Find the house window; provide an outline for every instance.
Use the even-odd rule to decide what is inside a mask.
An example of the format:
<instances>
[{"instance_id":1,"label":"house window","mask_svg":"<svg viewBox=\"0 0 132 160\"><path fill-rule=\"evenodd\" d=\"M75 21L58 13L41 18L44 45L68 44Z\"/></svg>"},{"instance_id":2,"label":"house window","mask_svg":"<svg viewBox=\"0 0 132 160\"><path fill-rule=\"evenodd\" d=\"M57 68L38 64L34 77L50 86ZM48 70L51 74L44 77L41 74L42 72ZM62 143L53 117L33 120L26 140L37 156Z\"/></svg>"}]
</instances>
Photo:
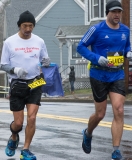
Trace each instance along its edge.
<instances>
[{"instance_id":1,"label":"house window","mask_svg":"<svg viewBox=\"0 0 132 160\"><path fill-rule=\"evenodd\" d=\"M88 11L87 14L88 12L88 22L90 22L90 18L89 9L90 4L89 6L89 0L88 0L87 4L88 2L88 9L87 7Z\"/></svg>"},{"instance_id":2,"label":"house window","mask_svg":"<svg viewBox=\"0 0 132 160\"><path fill-rule=\"evenodd\" d=\"M99 16L99 0L94 0L90 1L92 2L92 8L91 12L92 18L100 17Z\"/></svg>"},{"instance_id":3,"label":"house window","mask_svg":"<svg viewBox=\"0 0 132 160\"><path fill-rule=\"evenodd\" d=\"M88 22L91 22L93 20L97 20L98 18L98 20L103 18L103 20L106 16L105 12L105 8L106 4L109 0L87 0L87 11L88 15L87 16Z\"/></svg>"},{"instance_id":4,"label":"house window","mask_svg":"<svg viewBox=\"0 0 132 160\"><path fill-rule=\"evenodd\" d=\"M110 0L101 0L101 17L105 17L106 15L105 13L106 9L105 11L106 3Z\"/></svg>"},{"instance_id":5,"label":"house window","mask_svg":"<svg viewBox=\"0 0 132 160\"><path fill-rule=\"evenodd\" d=\"M101 0L101 9L102 7L101 13L101 17L104 17L104 10L105 12L104 8L105 4L104 5L104 0Z\"/></svg>"},{"instance_id":6,"label":"house window","mask_svg":"<svg viewBox=\"0 0 132 160\"><path fill-rule=\"evenodd\" d=\"M84 3L85 0L79 0Z\"/></svg>"},{"instance_id":7,"label":"house window","mask_svg":"<svg viewBox=\"0 0 132 160\"><path fill-rule=\"evenodd\" d=\"M83 57L77 52L77 49L78 43L74 43L72 46L72 59L79 59Z\"/></svg>"}]
</instances>

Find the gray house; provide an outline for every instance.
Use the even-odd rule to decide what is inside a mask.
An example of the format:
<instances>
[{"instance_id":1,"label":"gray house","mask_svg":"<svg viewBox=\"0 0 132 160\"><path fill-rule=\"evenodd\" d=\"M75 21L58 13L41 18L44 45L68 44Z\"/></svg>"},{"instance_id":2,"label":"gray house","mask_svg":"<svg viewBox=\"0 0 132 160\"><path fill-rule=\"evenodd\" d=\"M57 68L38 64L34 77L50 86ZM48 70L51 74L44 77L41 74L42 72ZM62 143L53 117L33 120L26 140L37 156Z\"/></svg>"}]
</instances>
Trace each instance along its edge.
<instances>
[{"instance_id":1,"label":"gray house","mask_svg":"<svg viewBox=\"0 0 132 160\"><path fill-rule=\"evenodd\" d=\"M17 22L20 14L25 11L28 10L33 13L36 19L36 25L33 32L39 36L45 41L47 48L51 61L58 64L61 73L63 71L63 75L66 79L68 71L64 69L72 64L75 65L76 72L78 77L88 77L88 72L86 66L88 62L76 52L76 47L80 39L88 29L92 25L106 19L105 10L105 4L110 0L38 0L40 1L32 0L33 1L27 0L11 0L11 4L6 7L6 15L7 29L5 26L5 33L6 33L4 38L8 37L18 32ZM130 1L130 29L132 30L132 1ZM84 61L84 65L77 65L83 63ZM131 42L132 40L132 32L131 33Z\"/></svg>"},{"instance_id":2,"label":"gray house","mask_svg":"<svg viewBox=\"0 0 132 160\"><path fill-rule=\"evenodd\" d=\"M60 46L58 42L58 40L55 36L56 33L60 25L61 26L73 26L84 25L85 23L85 5L83 0L38 0L40 1L32 0L33 1L27 0L23 0L25 1L19 0L11 0L11 5L7 6L6 9L7 29L7 37L12 35L18 31L17 22L18 19L20 14L21 13L26 10L28 10L33 13L36 19L36 25L33 31L33 33L34 33L41 37L45 41L47 48L48 52L52 62L57 63L59 67L60 65ZM68 61L67 46L63 46L63 63L68 65Z\"/></svg>"},{"instance_id":3,"label":"gray house","mask_svg":"<svg viewBox=\"0 0 132 160\"><path fill-rule=\"evenodd\" d=\"M6 6L4 13L5 14L5 18L3 22L4 26L3 39L3 41L8 37L18 32L17 22L21 13L27 10L28 10L34 14L36 21L36 25L33 31L33 33L34 33L41 37L45 41L49 55L51 59L51 62L59 64L58 65L61 72L60 61L60 44L58 40L55 36L59 28L59 26L77 26L84 25L85 23L85 5L84 0L38 0L40 1L32 0L23 0L25 1L19 0L11 0L11 1L10 5ZM68 50L68 46L64 44L62 51L63 49L63 56L62 54L63 60L62 62L67 66L69 61ZM1 86L6 86L6 80L4 80L4 85L3 82L3 78L1 75L0 82ZM87 29L81 34L80 38L85 33ZM74 45L74 47L74 52L76 49ZM81 58L78 54L79 57L76 58Z\"/></svg>"},{"instance_id":4,"label":"gray house","mask_svg":"<svg viewBox=\"0 0 132 160\"><path fill-rule=\"evenodd\" d=\"M7 37L10 36L18 31L17 25L17 21L21 12L27 10L31 11L34 15L36 19L36 25L33 32L42 38L43 38L46 44L48 52L52 62L56 63L60 66L60 70L64 70L61 68L64 64L69 66L72 64L83 58L76 52L76 47L80 39L90 26L96 23L105 19L106 18L105 11L105 4L110 0L40 0L38 1L32 0L32 2L29 0L11 0L11 4L6 8L6 12L7 28L6 32ZM132 1L129 2L132 4ZM132 5L129 6L132 7ZM132 38L132 32L131 35Z\"/></svg>"}]
</instances>

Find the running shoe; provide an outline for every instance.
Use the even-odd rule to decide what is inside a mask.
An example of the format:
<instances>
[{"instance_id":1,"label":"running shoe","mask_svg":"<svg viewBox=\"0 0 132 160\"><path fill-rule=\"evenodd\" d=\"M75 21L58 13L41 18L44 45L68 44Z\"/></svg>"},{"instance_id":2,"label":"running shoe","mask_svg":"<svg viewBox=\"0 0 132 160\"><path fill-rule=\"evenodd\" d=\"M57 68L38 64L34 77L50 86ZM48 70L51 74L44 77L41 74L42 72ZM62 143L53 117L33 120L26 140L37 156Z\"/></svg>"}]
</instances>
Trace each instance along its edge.
<instances>
[{"instance_id":1,"label":"running shoe","mask_svg":"<svg viewBox=\"0 0 132 160\"><path fill-rule=\"evenodd\" d=\"M20 160L37 160L36 156L32 153L28 150L30 149L23 149L25 150L21 150Z\"/></svg>"},{"instance_id":2,"label":"running shoe","mask_svg":"<svg viewBox=\"0 0 132 160\"><path fill-rule=\"evenodd\" d=\"M121 154L119 150L115 150L112 154L112 160L121 160L122 158Z\"/></svg>"},{"instance_id":3,"label":"running shoe","mask_svg":"<svg viewBox=\"0 0 132 160\"><path fill-rule=\"evenodd\" d=\"M86 132L86 128L84 131L83 129L83 138L82 147L84 152L88 154L91 152L91 145L92 137L88 137L85 132Z\"/></svg>"},{"instance_id":4,"label":"running shoe","mask_svg":"<svg viewBox=\"0 0 132 160\"><path fill-rule=\"evenodd\" d=\"M12 137L11 135L8 141L7 146L5 150L6 155L10 157L15 155L15 150L17 149L19 142L19 136L17 133L17 140L15 141L13 141L11 137Z\"/></svg>"}]
</instances>

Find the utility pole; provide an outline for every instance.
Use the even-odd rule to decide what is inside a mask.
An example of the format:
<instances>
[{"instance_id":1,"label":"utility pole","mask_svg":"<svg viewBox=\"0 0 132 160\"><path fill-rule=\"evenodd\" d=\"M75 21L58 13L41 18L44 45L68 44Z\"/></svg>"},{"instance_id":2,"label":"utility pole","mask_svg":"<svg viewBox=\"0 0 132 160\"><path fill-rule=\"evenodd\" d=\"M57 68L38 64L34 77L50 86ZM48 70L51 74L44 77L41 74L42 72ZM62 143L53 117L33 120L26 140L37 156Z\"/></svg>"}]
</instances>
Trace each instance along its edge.
<instances>
[{"instance_id":1,"label":"utility pole","mask_svg":"<svg viewBox=\"0 0 132 160\"><path fill-rule=\"evenodd\" d=\"M5 7L9 4L11 0L0 0L0 58L1 56L2 48L3 44L4 30L4 29L5 25L4 27L5 13Z\"/></svg>"},{"instance_id":2,"label":"utility pole","mask_svg":"<svg viewBox=\"0 0 132 160\"><path fill-rule=\"evenodd\" d=\"M130 28L130 0L123 0L121 1L123 9L122 16L122 20L121 20L123 24L124 24ZM129 60L128 62L127 58L125 58L124 65L125 77L125 81L126 93L128 94L129 80Z\"/></svg>"},{"instance_id":3,"label":"utility pole","mask_svg":"<svg viewBox=\"0 0 132 160\"><path fill-rule=\"evenodd\" d=\"M6 29L5 24L5 18L6 14L5 16L6 11L5 13L5 7L9 4L11 0L0 0L0 58L1 60L1 55L3 44L4 39L5 27ZM4 86L2 87L6 86L7 82L6 73L4 71L0 71L0 86ZM0 97L2 94L3 93L0 93ZM6 90L2 88L1 90Z\"/></svg>"}]
</instances>

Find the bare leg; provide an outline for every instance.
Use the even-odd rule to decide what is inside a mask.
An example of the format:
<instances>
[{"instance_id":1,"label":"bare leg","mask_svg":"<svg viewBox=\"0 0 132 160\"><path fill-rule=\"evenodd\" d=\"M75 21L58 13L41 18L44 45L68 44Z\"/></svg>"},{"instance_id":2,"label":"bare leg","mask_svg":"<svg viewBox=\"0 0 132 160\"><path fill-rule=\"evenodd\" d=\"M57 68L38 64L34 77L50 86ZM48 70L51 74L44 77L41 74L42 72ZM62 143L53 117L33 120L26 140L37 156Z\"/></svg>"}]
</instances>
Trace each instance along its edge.
<instances>
[{"instance_id":1,"label":"bare leg","mask_svg":"<svg viewBox=\"0 0 132 160\"><path fill-rule=\"evenodd\" d=\"M112 135L113 146L119 146L120 144L120 143L122 136L123 132L124 118L124 105L125 97L117 93L110 92L110 94L109 94L112 104L114 116L111 129Z\"/></svg>"},{"instance_id":2,"label":"bare leg","mask_svg":"<svg viewBox=\"0 0 132 160\"><path fill-rule=\"evenodd\" d=\"M23 110L21 111L13 112L14 120L14 121L11 125L11 127L13 131L19 131L17 130L21 129L22 125L23 125L24 115L24 111ZM17 135L12 133L12 140L16 141L16 139Z\"/></svg>"},{"instance_id":3,"label":"bare leg","mask_svg":"<svg viewBox=\"0 0 132 160\"><path fill-rule=\"evenodd\" d=\"M39 106L34 104L28 104L27 107L27 125L25 131L25 143L23 149L29 149L29 147L30 145L35 132L36 126L36 117L38 110Z\"/></svg>"},{"instance_id":4,"label":"bare leg","mask_svg":"<svg viewBox=\"0 0 132 160\"><path fill-rule=\"evenodd\" d=\"M106 110L107 103L106 99L105 101L99 103L95 102L95 113L89 118L88 127L88 133L91 134L92 134L93 130L96 128L100 121L104 118Z\"/></svg>"}]
</instances>

